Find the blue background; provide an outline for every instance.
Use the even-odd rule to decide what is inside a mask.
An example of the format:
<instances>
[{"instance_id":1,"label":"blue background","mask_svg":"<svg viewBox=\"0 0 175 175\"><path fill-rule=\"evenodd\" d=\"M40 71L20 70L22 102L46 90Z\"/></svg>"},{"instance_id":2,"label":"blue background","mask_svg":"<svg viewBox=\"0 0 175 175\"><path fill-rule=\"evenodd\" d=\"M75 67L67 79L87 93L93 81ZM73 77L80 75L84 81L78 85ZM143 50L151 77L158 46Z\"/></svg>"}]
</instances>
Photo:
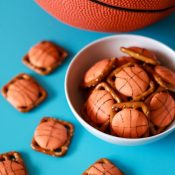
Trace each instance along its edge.
<instances>
[{"instance_id":1,"label":"blue background","mask_svg":"<svg viewBox=\"0 0 175 175\"><path fill-rule=\"evenodd\" d=\"M90 32L84 31L67 26L57 21L46 13L32 1L23 0L0 0L0 89L5 84L13 77L19 73L24 72L31 74L46 88L49 94L48 98L44 103L34 110L25 114L20 113L16 110L0 95L0 153L15 150L21 152L31 175L52 175L56 174L65 175L79 175L90 165L99 158L104 157L111 159L125 173L129 175L171 175L175 174L175 132L164 139L152 144L141 146L129 147L113 145L100 140L88 133L78 122L74 117L69 108L65 98L64 87L64 79L67 67L74 55L84 46L90 42L102 37L110 35L109 34ZM30 147L31 140L35 129L40 120L44 116L53 116L70 121L75 125L76 131L71 145L67 155L61 158L55 158L33 151ZM22 64L21 59L31 46L44 39L52 40L66 48L69 52L70 56L66 62L52 74L48 76L41 76L35 73ZM175 13L173 15L158 23L152 26L132 33L151 37L164 43L175 49Z\"/></svg>"}]
</instances>

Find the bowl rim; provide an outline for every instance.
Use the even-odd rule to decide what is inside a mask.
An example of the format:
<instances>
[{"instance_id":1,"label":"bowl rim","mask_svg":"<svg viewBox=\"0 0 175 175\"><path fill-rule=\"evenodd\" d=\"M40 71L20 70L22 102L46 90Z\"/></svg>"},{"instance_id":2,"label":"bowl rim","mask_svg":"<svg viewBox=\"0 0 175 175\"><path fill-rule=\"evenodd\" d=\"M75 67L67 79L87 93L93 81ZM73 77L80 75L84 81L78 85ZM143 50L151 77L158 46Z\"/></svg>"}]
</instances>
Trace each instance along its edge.
<instances>
[{"instance_id":1,"label":"bowl rim","mask_svg":"<svg viewBox=\"0 0 175 175\"><path fill-rule=\"evenodd\" d=\"M111 140L124 141L122 142L134 143L140 141L147 141L154 140L158 138L160 138L174 131L175 129L175 125L165 131L161 133L156 135L143 138L125 138L114 136L111 135L103 132L93 127L84 120L77 112L74 108L69 98L68 87L68 78L70 70L73 64L76 60L76 59L82 52L88 48L93 46L94 45L104 41L116 38L116 39L122 37L135 37L140 38L147 39L151 41L156 42L161 45L167 49L175 55L175 53L173 49L172 49L167 45L159 41L149 37L140 35L130 34L115 34L105 37L103 37L92 42L91 42L83 47L83 48L79 50L77 54L72 58L71 62L70 62L66 72L64 86L66 99L69 106L75 118L80 122L83 127L85 126L90 130L94 131L95 132L99 135L104 136L106 139L107 137Z\"/></svg>"}]
</instances>

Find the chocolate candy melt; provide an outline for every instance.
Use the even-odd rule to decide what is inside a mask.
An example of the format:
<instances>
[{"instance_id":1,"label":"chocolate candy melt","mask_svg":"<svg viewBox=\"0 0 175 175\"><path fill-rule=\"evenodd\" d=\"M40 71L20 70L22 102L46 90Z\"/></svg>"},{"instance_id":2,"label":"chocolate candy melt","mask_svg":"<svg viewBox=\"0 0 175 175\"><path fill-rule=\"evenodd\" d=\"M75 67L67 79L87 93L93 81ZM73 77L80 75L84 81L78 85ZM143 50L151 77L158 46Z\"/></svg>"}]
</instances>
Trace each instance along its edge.
<instances>
[{"instance_id":1,"label":"chocolate candy melt","mask_svg":"<svg viewBox=\"0 0 175 175\"><path fill-rule=\"evenodd\" d=\"M101 159L96 162L87 169L82 175L124 175L114 164L107 159L103 158L104 159Z\"/></svg>"},{"instance_id":2,"label":"chocolate candy melt","mask_svg":"<svg viewBox=\"0 0 175 175\"><path fill-rule=\"evenodd\" d=\"M117 90L122 94L126 96L133 97L139 96L147 90L149 83L150 80L146 72L140 67L136 65L137 66L129 67L125 67L119 72L116 75L115 85Z\"/></svg>"},{"instance_id":3,"label":"chocolate candy melt","mask_svg":"<svg viewBox=\"0 0 175 175\"><path fill-rule=\"evenodd\" d=\"M114 133L119 136L121 137L130 138L138 138L144 135L148 129L148 122L147 118L144 114L144 113L139 111L135 109L134 109L127 108L122 110L117 113L116 113L111 122L111 126Z\"/></svg>"},{"instance_id":4,"label":"chocolate candy melt","mask_svg":"<svg viewBox=\"0 0 175 175\"><path fill-rule=\"evenodd\" d=\"M163 66L156 66L155 68L155 72L164 80L169 83L173 84L175 87L175 73L169 69Z\"/></svg>"},{"instance_id":5,"label":"chocolate candy melt","mask_svg":"<svg viewBox=\"0 0 175 175\"><path fill-rule=\"evenodd\" d=\"M50 73L57 67L58 67L67 56L68 55L66 51L54 43L49 41L43 41L39 43L31 48L27 54L27 55L24 56L23 60L24 64L25 64L33 70L40 74L45 75Z\"/></svg>"},{"instance_id":6,"label":"chocolate candy melt","mask_svg":"<svg viewBox=\"0 0 175 175\"><path fill-rule=\"evenodd\" d=\"M87 114L94 123L98 124L102 124L109 120L110 116L110 112L112 108L113 103L114 105L114 100L111 94L105 90L95 90L89 97L86 104L86 108Z\"/></svg>"},{"instance_id":7,"label":"chocolate candy melt","mask_svg":"<svg viewBox=\"0 0 175 175\"><path fill-rule=\"evenodd\" d=\"M109 74L111 70L115 68L117 64L117 59L115 58L111 58L113 59L104 59L100 61L99 61L92 66L85 74L83 80L82 86L85 87L92 87L98 84Z\"/></svg>"},{"instance_id":8,"label":"chocolate candy melt","mask_svg":"<svg viewBox=\"0 0 175 175\"><path fill-rule=\"evenodd\" d=\"M67 134L67 130L64 126L59 123L58 123L55 121L49 121L47 122L41 123L37 128L35 132L34 137L35 141L37 142L39 146L45 149L52 150L59 148L64 145L68 137Z\"/></svg>"},{"instance_id":9,"label":"chocolate candy melt","mask_svg":"<svg viewBox=\"0 0 175 175\"><path fill-rule=\"evenodd\" d=\"M175 102L171 95L169 93L163 92L159 92L161 93L156 93L152 98L149 105L150 107L150 116L151 122L155 125L159 127L164 127L168 125L174 120L175 114Z\"/></svg>"},{"instance_id":10,"label":"chocolate candy melt","mask_svg":"<svg viewBox=\"0 0 175 175\"><path fill-rule=\"evenodd\" d=\"M72 124L68 122L64 121L49 117L44 117L36 129L34 135L31 146L35 150L49 155L58 157L62 156L66 153L68 149L74 132L74 128Z\"/></svg>"}]
</instances>

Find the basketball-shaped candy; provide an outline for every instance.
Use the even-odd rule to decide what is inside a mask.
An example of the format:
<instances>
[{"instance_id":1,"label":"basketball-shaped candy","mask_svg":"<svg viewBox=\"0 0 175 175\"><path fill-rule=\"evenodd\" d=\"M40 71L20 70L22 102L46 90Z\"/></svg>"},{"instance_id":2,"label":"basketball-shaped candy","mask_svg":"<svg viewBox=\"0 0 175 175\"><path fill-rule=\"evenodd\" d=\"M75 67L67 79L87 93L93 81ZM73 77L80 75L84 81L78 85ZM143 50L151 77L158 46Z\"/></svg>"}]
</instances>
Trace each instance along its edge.
<instances>
[{"instance_id":1,"label":"basketball-shaped candy","mask_svg":"<svg viewBox=\"0 0 175 175\"><path fill-rule=\"evenodd\" d=\"M12 160L3 160L5 161L1 161L0 164L0 175L27 175L26 172L26 171L23 165L19 163Z\"/></svg>"},{"instance_id":2,"label":"basketball-shaped candy","mask_svg":"<svg viewBox=\"0 0 175 175\"><path fill-rule=\"evenodd\" d=\"M32 65L33 65L40 68L46 68L51 67L58 62L60 57L57 46L50 42L44 41L34 46L29 50L28 54L28 58Z\"/></svg>"},{"instance_id":3,"label":"basketball-shaped candy","mask_svg":"<svg viewBox=\"0 0 175 175\"><path fill-rule=\"evenodd\" d=\"M134 97L142 95L147 89L149 85L150 80L147 74L140 66L136 65L135 65L131 67L125 67L115 75L116 77L115 82L115 86L118 91L119 92L124 95L130 97Z\"/></svg>"},{"instance_id":4,"label":"basketball-shaped candy","mask_svg":"<svg viewBox=\"0 0 175 175\"><path fill-rule=\"evenodd\" d=\"M8 86L8 90L6 96L7 96L7 100L14 106L17 108L24 108L36 104L34 103L38 100L40 91L38 84L36 84L33 80L29 79L18 79Z\"/></svg>"},{"instance_id":5,"label":"basketball-shaped candy","mask_svg":"<svg viewBox=\"0 0 175 175\"><path fill-rule=\"evenodd\" d=\"M57 18L57 19L62 21L73 26L89 30L113 32L120 31L128 31L137 29L142 28L151 24L163 18L169 14L174 11L174 0L140 0L142 1L136 0L77 0L63 0L65 1L59 0L34 0L50 14Z\"/></svg>"},{"instance_id":6,"label":"basketball-shaped candy","mask_svg":"<svg viewBox=\"0 0 175 175\"><path fill-rule=\"evenodd\" d=\"M163 66L159 66L159 65L154 68L156 69L154 69L157 74L165 81L175 86L175 72L174 72L171 70Z\"/></svg>"},{"instance_id":7,"label":"basketball-shaped candy","mask_svg":"<svg viewBox=\"0 0 175 175\"><path fill-rule=\"evenodd\" d=\"M149 105L150 105L150 114L151 122L155 125L159 127L164 127L168 125L174 120L175 116L175 102L174 100L170 94L165 92L159 92L161 93L156 93L152 98Z\"/></svg>"},{"instance_id":8,"label":"basketball-shaped candy","mask_svg":"<svg viewBox=\"0 0 175 175\"><path fill-rule=\"evenodd\" d=\"M116 67L118 63L118 59L116 58L112 58L110 59L104 59L97 62L88 69L85 74L83 79L82 86L88 88L86 87L91 87L95 86L104 80L112 70Z\"/></svg>"},{"instance_id":9,"label":"basketball-shaped candy","mask_svg":"<svg viewBox=\"0 0 175 175\"><path fill-rule=\"evenodd\" d=\"M127 109L124 109L115 114L111 121L111 126L113 133L120 137L131 138L138 138L144 135L148 129L148 120L144 113L135 109L125 108Z\"/></svg>"},{"instance_id":10,"label":"basketball-shaped candy","mask_svg":"<svg viewBox=\"0 0 175 175\"><path fill-rule=\"evenodd\" d=\"M122 175L121 171L115 166L113 164L105 162L101 162L101 163L99 162L98 164L98 162L94 164L88 169L87 174L88 175Z\"/></svg>"},{"instance_id":11,"label":"basketball-shaped candy","mask_svg":"<svg viewBox=\"0 0 175 175\"><path fill-rule=\"evenodd\" d=\"M110 61L109 59L105 59L96 63L85 73L84 80L84 84L89 84L91 82L98 80L98 77L103 74L104 71L108 65Z\"/></svg>"},{"instance_id":12,"label":"basketball-shaped candy","mask_svg":"<svg viewBox=\"0 0 175 175\"><path fill-rule=\"evenodd\" d=\"M67 130L65 126L60 123L56 122L58 121L49 120L39 124L39 125L36 129L36 130L34 134L34 139L37 144L42 148L48 150L53 150L61 148L64 145L68 138Z\"/></svg>"},{"instance_id":13,"label":"basketball-shaped candy","mask_svg":"<svg viewBox=\"0 0 175 175\"><path fill-rule=\"evenodd\" d=\"M110 113L112 108L113 103L114 105L114 100L112 96L108 91L104 90L94 90L89 97L86 103L86 111L89 118L96 124L103 124L108 121L110 117Z\"/></svg>"}]
</instances>

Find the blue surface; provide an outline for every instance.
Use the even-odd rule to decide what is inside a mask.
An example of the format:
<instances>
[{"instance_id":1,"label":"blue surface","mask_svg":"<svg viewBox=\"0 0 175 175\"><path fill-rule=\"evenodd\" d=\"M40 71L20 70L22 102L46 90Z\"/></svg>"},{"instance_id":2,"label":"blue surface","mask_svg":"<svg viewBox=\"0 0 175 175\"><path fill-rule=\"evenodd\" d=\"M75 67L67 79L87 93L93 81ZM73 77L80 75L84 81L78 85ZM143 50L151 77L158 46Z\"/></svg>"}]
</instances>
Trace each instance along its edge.
<instances>
[{"instance_id":1,"label":"blue surface","mask_svg":"<svg viewBox=\"0 0 175 175\"><path fill-rule=\"evenodd\" d=\"M72 58L83 46L96 39L109 35L109 34L90 32L84 31L67 26L57 21L46 13L32 1L10 0L0 0L0 88L10 80L15 75L21 72L25 72L34 76L47 90L49 94L48 98L44 103L34 110L26 114L22 114L17 111L0 95L0 151L1 153L13 150L20 151L24 158L28 169L31 175L53 175L57 174L64 175L80 175L88 166L101 157L106 157L110 159L128 175L175 175L175 133L170 134L169 136L162 140L152 144L141 146L129 147L113 145L100 140L90 134L80 125L71 112L66 101L64 91L64 79L67 67ZM76 127L75 135L67 155L62 158L55 158L33 151L30 147L30 145L34 130L43 116L52 116L71 121ZM70 55L69 59L58 69L51 75L43 77L35 73L22 64L21 60L23 56L33 44L34 44L44 39L53 40L64 47L69 51ZM152 26L136 32L132 33L151 37L165 43L175 50L175 13L173 15L162 21Z\"/></svg>"}]
</instances>

